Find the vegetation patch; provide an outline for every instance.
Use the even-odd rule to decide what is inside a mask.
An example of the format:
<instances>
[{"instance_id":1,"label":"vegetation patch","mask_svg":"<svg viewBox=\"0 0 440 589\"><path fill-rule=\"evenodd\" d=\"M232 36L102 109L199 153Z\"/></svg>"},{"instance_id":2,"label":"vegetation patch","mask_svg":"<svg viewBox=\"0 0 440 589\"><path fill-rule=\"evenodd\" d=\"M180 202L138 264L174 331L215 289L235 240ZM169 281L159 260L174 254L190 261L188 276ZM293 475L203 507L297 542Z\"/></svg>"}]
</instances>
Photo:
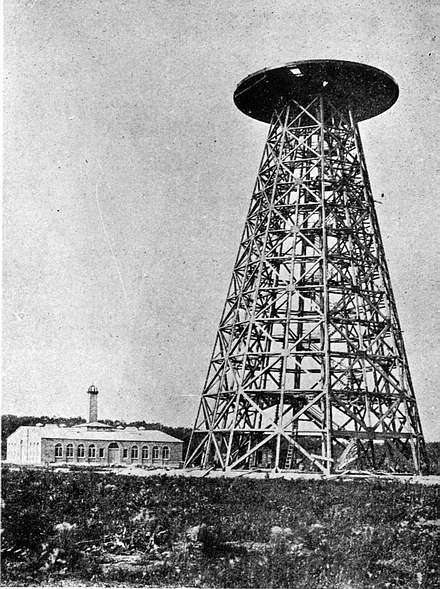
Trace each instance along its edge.
<instances>
[{"instance_id":1,"label":"vegetation patch","mask_svg":"<svg viewBox=\"0 0 440 589\"><path fill-rule=\"evenodd\" d=\"M205 479L159 476L142 478L91 471L58 472L53 470L23 468L16 470L3 467L3 540L2 585L62 585L70 582L97 585L223 587L362 588L435 588L440 577L440 487L378 481L352 481Z\"/></svg>"}]
</instances>

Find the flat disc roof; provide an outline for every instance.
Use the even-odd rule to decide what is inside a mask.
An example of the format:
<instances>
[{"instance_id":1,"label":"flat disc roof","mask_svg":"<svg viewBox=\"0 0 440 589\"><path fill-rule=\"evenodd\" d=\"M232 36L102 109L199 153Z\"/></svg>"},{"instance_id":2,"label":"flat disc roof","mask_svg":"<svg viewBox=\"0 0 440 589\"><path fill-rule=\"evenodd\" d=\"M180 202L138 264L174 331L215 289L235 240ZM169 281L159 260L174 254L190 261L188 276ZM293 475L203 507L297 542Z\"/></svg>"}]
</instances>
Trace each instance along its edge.
<instances>
[{"instance_id":1,"label":"flat disc roof","mask_svg":"<svg viewBox=\"0 0 440 589\"><path fill-rule=\"evenodd\" d=\"M376 116L391 107L398 98L399 90L398 85L390 75L374 67L354 62L338 60L309 60L290 62L284 65L260 70L243 79L238 85L234 93L234 102L242 112L258 120L269 123L273 112L276 107L290 99L294 99L304 106L307 101L317 94L323 92L337 107L350 105L355 120L360 121Z\"/></svg>"}]
</instances>

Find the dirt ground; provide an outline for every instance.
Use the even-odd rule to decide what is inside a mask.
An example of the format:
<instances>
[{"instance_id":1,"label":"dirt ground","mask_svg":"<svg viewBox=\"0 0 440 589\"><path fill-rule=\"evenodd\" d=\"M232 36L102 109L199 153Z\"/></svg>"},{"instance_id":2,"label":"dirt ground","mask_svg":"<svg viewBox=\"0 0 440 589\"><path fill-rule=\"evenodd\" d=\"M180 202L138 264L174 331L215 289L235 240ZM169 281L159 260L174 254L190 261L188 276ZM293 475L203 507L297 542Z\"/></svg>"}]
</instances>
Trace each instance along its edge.
<instances>
[{"instance_id":1,"label":"dirt ground","mask_svg":"<svg viewBox=\"0 0 440 589\"><path fill-rule=\"evenodd\" d=\"M248 471L250 470L224 472L219 470L179 469L145 469L134 466L131 466L115 471L111 469L105 472L117 472L115 474L145 477L161 475L190 477L199 478L229 478L262 479L305 480L365 480L371 479L384 481L388 480L393 482L397 481L405 483L428 485L440 485L440 475L419 476L411 475L400 475L385 473L378 474L366 472L352 471L347 471L342 473L327 476L316 473L302 473L288 472L276 473L272 471Z\"/></svg>"}]
</instances>

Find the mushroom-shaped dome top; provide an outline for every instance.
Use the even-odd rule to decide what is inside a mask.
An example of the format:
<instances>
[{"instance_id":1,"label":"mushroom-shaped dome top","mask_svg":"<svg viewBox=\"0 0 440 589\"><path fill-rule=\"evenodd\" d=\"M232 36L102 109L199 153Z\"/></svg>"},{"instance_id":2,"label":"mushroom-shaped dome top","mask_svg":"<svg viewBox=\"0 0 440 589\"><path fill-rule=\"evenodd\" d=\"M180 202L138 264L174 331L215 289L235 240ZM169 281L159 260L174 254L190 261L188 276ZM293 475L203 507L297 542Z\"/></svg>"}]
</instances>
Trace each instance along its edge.
<instances>
[{"instance_id":1,"label":"mushroom-shaped dome top","mask_svg":"<svg viewBox=\"0 0 440 589\"><path fill-rule=\"evenodd\" d=\"M260 121L269 122L276 107L292 98L302 105L306 106L305 102L320 93L325 94L337 107L350 106L354 119L360 121L376 116L391 107L397 99L399 92L398 85L391 76L379 69L359 63L339 60L311 60L291 62L281 66L263 69L248 76L239 83L234 93L234 102L242 112Z\"/></svg>"},{"instance_id":2,"label":"mushroom-shaped dome top","mask_svg":"<svg viewBox=\"0 0 440 589\"><path fill-rule=\"evenodd\" d=\"M92 384L88 389L88 391L86 392L94 394L98 394L99 390L98 392L97 386L96 388L95 385Z\"/></svg>"}]
</instances>

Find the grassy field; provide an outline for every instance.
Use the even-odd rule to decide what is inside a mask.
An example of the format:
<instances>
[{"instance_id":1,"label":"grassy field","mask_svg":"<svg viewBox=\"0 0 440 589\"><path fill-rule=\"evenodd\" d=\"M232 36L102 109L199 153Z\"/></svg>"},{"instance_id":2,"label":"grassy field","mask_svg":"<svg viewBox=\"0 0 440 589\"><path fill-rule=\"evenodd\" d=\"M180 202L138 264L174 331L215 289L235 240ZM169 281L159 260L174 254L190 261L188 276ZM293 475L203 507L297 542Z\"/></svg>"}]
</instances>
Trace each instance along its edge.
<instances>
[{"instance_id":1,"label":"grassy field","mask_svg":"<svg viewBox=\"0 0 440 589\"><path fill-rule=\"evenodd\" d=\"M3 467L3 536L2 585L60 585L70 583L96 585L192 587L244 587L339 588L440 588L440 487L413 485L396 482L209 479L157 476L139 478L99 472L11 469Z\"/></svg>"}]
</instances>

